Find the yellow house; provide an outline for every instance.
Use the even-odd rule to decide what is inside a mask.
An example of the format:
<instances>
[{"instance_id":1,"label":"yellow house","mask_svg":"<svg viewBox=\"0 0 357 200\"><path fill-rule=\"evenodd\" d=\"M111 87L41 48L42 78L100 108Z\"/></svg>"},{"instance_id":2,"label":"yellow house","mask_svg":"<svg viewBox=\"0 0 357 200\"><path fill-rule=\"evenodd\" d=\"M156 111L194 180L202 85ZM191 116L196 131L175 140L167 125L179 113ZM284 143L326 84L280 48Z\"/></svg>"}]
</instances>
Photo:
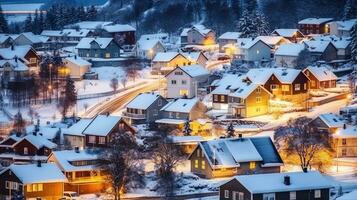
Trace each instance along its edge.
<instances>
[{"instance_id":1,"label":"yellow house","mask_svg":"<svg viewBox=\"0 0 357 200\"><path fill-rule=\"evenodd\" d=\"M340 128L338 128L335 134L332 134L333 140L333 146L336 153L336 157L338 158L345 157L356 157L357 155L357 127L355 124L354 126L348 125L349 126L344 125L344 127Z\"/></svg>"},{"instance_id":2,"label":"yellow house","mask_svg":"<svg viewBox=\"0 0 357 200\"><path fill-rule=\"evenodd\" d=\"M191 61L185 57L185 56L180 53L176 52L158 52L152 61L152 74L162 74L166 75L167 73L171 71L175 68L181 66L190 65L191 63Z\"/></svg>"},{"instance_id":3,"label":"yellow house","mask_svg":"<svg viewBox=\"0 0 357 200\"><path fill-rule=\"evenodd\" d=\"M65 67L60 70L59 69L59 73L63 75L68 75L73 79L77 79L81 80L86 72L90 71L92 64L89 62L79 57L75 56L73 57L68 57L64 59L64 61Z\"/></svg>"}]
</instances>

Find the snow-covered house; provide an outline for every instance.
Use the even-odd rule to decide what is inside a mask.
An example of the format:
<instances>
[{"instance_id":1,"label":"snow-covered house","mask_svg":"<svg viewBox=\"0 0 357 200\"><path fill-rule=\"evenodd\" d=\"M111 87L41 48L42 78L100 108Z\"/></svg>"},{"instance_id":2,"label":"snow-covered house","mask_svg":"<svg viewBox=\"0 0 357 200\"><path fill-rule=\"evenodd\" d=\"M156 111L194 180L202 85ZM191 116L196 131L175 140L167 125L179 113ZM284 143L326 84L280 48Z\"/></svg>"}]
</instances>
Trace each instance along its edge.
<instances>
[{"instance_id":1,"label":"snow-covered house","mask_svg":"<svg viewBox=\"0 0 357 200\"><path fill-rule=\"evenodd\" d=\"M169 144L179 148L181 152L188 155L191 154L194 149L195 149L199 142L205 141L205 139L203 137L199 136L168 136L167 141L165 141Z\"/></svg>"},{"instance_id":2,"label":"snow-covered house","mask_svg":"<svg viewBox=\"0 0 357 200\"><path fill-rule=\"evenodd\" d=\"M194 120L205 117L206 108L204 104L196 98L191 98L193 99L175 99L175 100L168 103L160 110L160 113L161 119L156 120L155 122L159 124L165 124L180 125L184 124L187 120Z\"/></svg>"},{"instance_id":3,"label":"snow-covered house","mask_svg":"<svg viewBox=\"0 0 357 200\"><path fill-rule=\"evenodd\" d=\"M0 60L9 60L17 58L18 59L25 63L29 69L30 73L37 73L39 70L40 57L37 53L35 49L33 49L30 45L18 46L12 46L8 48L1 48L0 51Z\"/></svg>"},{"instance_id":4,"label":"snow-covered house","mask_svg":"<svg viewBox=\"0 0 357 200\"><path fill-rule=\"evenodd\" d=\"M227 32L223 33L220 37L219 35L218 40L219 48L220 52L224 52L224 46L228 44L235 45L237 43L237 39L240 37L241 33L239 32Z\"/></svg>"},{"instance_id":5,"label":"snow-covered house","mask_svg":"<svg viewBox=\"0 0 357 200\"><path fill-rule=\"evenodd\" d=\"M11 152L13 151L12 146L14 144L19 140L21 139L21 138L15 135L10 135L12 136L9 136L5 138L1 141L0 142L0 153L6 153Z\"/></svg>"},{"instance_id":6,"label":"snow-covered house","mask_svg":"<svg viewBox=\"0 0 357 200\"><path fill-rule=\"evenodd\" d=\"M239 38L235 47L235 51L234 55L239 59L249 62L264 61L270 60L271 56L271 51L272 47L261 40L260 39L248 38Z\"/></svg>"},{"instance_id":7,"label":"snow-covered house","mask_svg":"<svg viewBox=\"0 0 357 200\"><path fill-rule=\"evenodd\" d=\"M86 128L91 123L92 119L87 119L83 118L66 129L63 129L63 143L66 148L72 148L77 147L84 148L85 145L84 138L85 140L84 135L83 133Z\"/></svg>"},{"instance_id":8,"label":"snow-covered house","mask_svg":"<svg viewBox=\"0 0 357 200\"><path fill-rule=\"evenodd\" d=\"M351 56L351 38L347 37L338 37L333 35L331 36L320 36L312 37L311 41L312 40L317 41L330 41L337 49L337 59L349 59Z\"/></svg>"},{"instance_id":9,"label":"snow-covered house","mask_svg":"<svg viewBox=\"0 0 357 200\"><path fill-rule=\"evenodd\" d=\"M326 113L318 116L310 122L309 121L309 126L313 129L317 130L318 131L326 131L332 134L336 133L336 132L338 128L342 128L346 122L341 117L341 116L331 113Z\"/></svg>"},{"instance_id":10,"label":"snow-covered house","mask_svg":"<svg viewBox=\"0 0 357 200\"><path fill-rule=\"evenodd\" d=\"M272 52L274 55L275 50L281 45L291 43L289 40L281 36L259 36L256 38L271 46L272 48Z\"/></svg>"},{"instance_id":11,"label":"snow-covered house","mask_svg":"<svg viewBox=\"0 0 357 200\"><path fill-rule=\"evenodd\" d=\"M310 79L309 84L310 82L309 88L312 89L317 89L332 88L336 87L337 77L333 72L325 67L315 67L309 66L303 70L304 74Z\"/></svg>"},{"instance_id":12,"label":"snow-covered house","mask_svg":"<svg viewBox=\"0 0 357 200\"><path fill-rule=\"evenodd\" d=\"M104 32L103 37L110 37L114 38L114 41L118 44L124 49L128 49L126 50L132 49L132 48L135 44L136 41L135 38L136 29L130 25L126 24L113 24L109 25L105 25L103 28Z\"/></svg>"},{"instance_id":13,"label":"snow-covered house","mask_svg":"<svg viewBox=\"0 0 357 200\"><path fill-rule=\"evenodd\" d=\"M336 60L337 58L337 49L333 44L332 42L328 41L321 41L311 40L309 41L304 41L304 43L308 51L310 52L313 59L318 60L329 61Z\"/></svg>"},{"instance_id":14,"label":"snow-covered house","mask_svg":"<svg viewBox=\"0 0 357 200\"><path fill-rule=\"evenodd\" d=\"M35 133L24 136L20 139L14 144L12 146L14 153L21 156L48 156L57 146L56 144L50 141L45 137L36 133Z\"/></svg>"},{"instance_id":15,"label":"snow-covered house","mask_svg":"<svg viewBox=\"0 0 357 200\"><path fill-rule=\"evenodd\" d=\"M198 88L202 86L205 83L207 83L210 73L206 68L201 65L188 65L186 66L178 67L174 69L165 76L166 80L167 88L167 93L166 98L181 98L183 97L190 98L196 97Z\"/></svg>"},{"instance_id":16,"label":"snow-covered house","mask_svg":"<svg viewBox=\"0 0 357 200\"><path fill-rule=\"evenodd\" d=\"M6 60L0 60L0 71L1 75L0 80L2 80L5 84L16 79L22 79L28 77L29 73L29 69L24 62L23 63L20 59L14 58L16 59Z\"/></svg>"},{"instance_id":17,"label":"snow-covered house","mask_svg":"<svg viewBox=\"0 0 357 200\"><path fill-rule=\"evenodd\" d=\"M357 18L348 20L340 21L333 21L329 23L330 31L330 35L335 35L339 37L349 37L351 36L351 32L353 27L357 22Z\"/></svg>"},{"instance_id":18,"label":"snow-covered house","mask_svg":"<svg viewBox=\"0 0 357 200\"><path fill-rule=\"evenodd\" d=\"M75 55L76 56L71 57L67 57L63 59L64 66L66 70L66 72L65 73L70 76L70 78L77 80L81 80L83 78L84 74L90 71L91 69L92 64L82 58Z\"/></svg>"},{"instance_id":19,"label":"snow-covered house","mask_svg":"<svg viewBox=\"0 0 357 200\"><path fill-rule=\"evenodd\" d=\"M130 132L134 134L135 133L135 129L128 124L123 118L119 116L103 115L97 115L97 116L93 118L86 128L84 130L82 134L85 136L85 147L107 147L108 143L110 142L110 138L115 134L119 134L125 132Z\"/></svg>"},{"instance_id":20,"label":"snow-covered house","mask_svg":"<svg viewBox=\"0 0 357 200\"><path fill-rule=\"evenodd\" d=\"M297 29L289 29L285 28L283 29L276 29L270 34L272 35L281 36L287 39L292 42L297 42L303 39L304 37L304 35Z\"/></svg>"},{"instance_id":21,"label":"snow-covered house","mask_svg":"<svg viewBox=\"0 0 357 200\"><path fill-rule=\"evenodd\" d=\"M160 118L160 109L166 105L168 103L167 100L160 95L152 92L153 93L142 93L138 95L126 105L126 111L123 112L123 118L125 118L130 124L135 123L151 123Z\"/></svg>"},{"instance_id":22,"label":"snow-covered house","mask_svg":"<svg viewBox=\"0 0 357 200\"><path fill-rule=\"evenodd\" d=\"M329 179L317 171L311 171L307 172L292 172L278 173L260 174L236 176L231 180L219 186L219 200L235 199L254 200L258 199L271 200L297 200L301 199L320 200L330 200L330 191L333 185Z\"/></svg>"},{"instance_id":23,"label":"snow-covered house","mask_svg":"<svg viewBox=\"0 0 357 200\"><path fill-rule=\"evenodd\" d=\"M20 196L25 199L59 199L63 197L64 185L67 181L66 177L62 174L61 170L53 163L44 163L38 162L37 164L17 165L13 164L6 168L0 172L0 195L4 198L8 198Z\"/></svg>"},{"instance_id":24,"label":"snow-covered house","mask_svg":"<svg viewBox=\"0 0 357 200\"><path fill-rule=\"evenodd\" d=\"M206 66L206 64L208 60L208 59L204 53L200 52L182 52L181 54L187 58L190 62L189 65L192 64L200 64L198 65Z\"/></svg>"},{"instance_id":25,"label":"snow-covered house","mask_svg":"<svg viewBox=\"0 0 357 200\"><path fill-rule=\"evenodd\" d=\"M82 38L88 37L93 35L93 31L86 29L64 29L62 30L44 30L41 32L41 36L44 36L49 37L50 42L55 42L60 43L65 42L75 44L79 42Z\"/></svg>"},{"instance_id":26,"label":"snow-covered house","mask_svg":"<svg viewBox=\"0 0 357 200\"><path fill-rule=\"evenodd\" d=\"M330 27L328 23L332 21L334 19L330 18L307 18L298 22L298 27L301 32L305 35L314 34L328 34L330 31Z\"/></svg>"},{"instance_id":27,"label":"snow-covered house","mask_svg":"<svg viewBox=\"0 0 357 200\"><path fill-rule=\"evenodd\" d=\"M299 44L292 43L288 44L284 44L279 47L275 52L274 57L275 65L279 67L295 67L297 64L297 60L300 53L302 51L306 48L305 47L303 44Z\"/></svg>"},{"instance_id":28,"label":"snow-covered house","mask_svg":"<svg viewBox=\"0 0 357 200\"><path fill-rule=\"evenodd\" d=\"M141 35L139 40L155 40L155 39L159 40L164 44L168 43L170 42L170 38L168 33L163 33L159 32L161 33L145 34Z\"/></svg>"},{"instance_id":29,"label":"snow-covered house","mask_svg":"<svg viewBox=\"0 0 357 200\"><path fill-rule=\"evenodd\" d=\"M155 56L151 63L152 69L151 73L154 74L166 74L175 68L181 66L188 65L190 64L190 60L189 60L184 56L180 53L176 52L158 52Z\"/></svg>"},{"instance_id":30,"label":"snow-covered house","mask_svg":"<svg viewBox=\"0 0 357 200\"><path fill-rule=\"evenodd\" d=\"M158 39L141 39L139 40L138 40L133 50L136 54L136 56L142 59L146 59L151 60L155 57L158 52L165 52L166 50L164 46L160 40Z\"/></svg>"},{"instance_id":31,"label":"snow-covered house","mask_svg":"<svg viewBox=\"0 0 357 200\"><path fill-rule=\"evenodd\" d=\"M75 191L79 194L100 193L104 191L107 187L104 171L98 166L98 162L100 157L100 151L94 150L80 150L78 147L73 150L68 150L56 151L52 152L47 161L49 163L55 163L68 180L64 185L64 191Z\"/></svg>"},{"instance_id":32,"label":"snow-covered house","mask_svg":"<svg viewBox=\"0 0 357 200\"><path fill-rule=\"evenodd\" d=\"M115 42L113 38L102 38L96 37L98 38L82 38L75 48L78 50L78 54L80 57L89 58L103 58L108 59L115 58L119 58L120 54L120 46Z\"/></svg>"},{"instance_id":33,"label":"snow-covered house","mask_svg":"<svg viewBox=\"0 0 357 200\"><path fill-rule=\"evenodd\" d=\"M0 34L0 48L7 48L14 44L14 39L10 36L12 35L4 34Z\"/></svg>"},{"instance_id":34,"label":"snow-covered house","mask_svg":"<svg viewBox=\"0 0 357 200\"><path fill-rule=\"evenodd\" d=\"M239 138L230 138L218 139L200 142L196 148L189 157L191 165L191 172L201 177L207 178L228 177L236 175L266 173L280 172L280 167L284 164L270 137L241 137Z\"/></svg>"},{"instance_id":35,"label":"snow-covered house","mask_svg":"<svg viewBox=\"0 0 357 200\"><path fill-rule=\"evenodd\" d=\"M39 37L39 35L35 35L31 32L24 32L26 33L22 33L14 39L14 44L17 45L21 46L22 45L29 45L33 47L34 49L38 49L42 48L43 42Z\"/></svg>"},{"instance_id":36,"label":"snow-covered house","mask_svg":"<svg viewBox=\"0 0 357 200\"><path fill-rule=\"evenodd\" d=\"M181 37L181 45L208 45L215 44L215 32L211 29L206 28L204 25L195 25L189 28L184 28L180 35Z\"/></svg>"},{"instance_id":37,"label":"snow-covered house","mask_svg":"<svg viewBox=\"0 0 357 200\"><path fill-rule=\"evenodd\" d=\"M346 125L346 124L342 126L344 127L337 128L335 134L332 134L333 142L333 147L336 153L336 157L338 158L345 157L357 157L357 125Z\"/></svg>"}]
</instances>

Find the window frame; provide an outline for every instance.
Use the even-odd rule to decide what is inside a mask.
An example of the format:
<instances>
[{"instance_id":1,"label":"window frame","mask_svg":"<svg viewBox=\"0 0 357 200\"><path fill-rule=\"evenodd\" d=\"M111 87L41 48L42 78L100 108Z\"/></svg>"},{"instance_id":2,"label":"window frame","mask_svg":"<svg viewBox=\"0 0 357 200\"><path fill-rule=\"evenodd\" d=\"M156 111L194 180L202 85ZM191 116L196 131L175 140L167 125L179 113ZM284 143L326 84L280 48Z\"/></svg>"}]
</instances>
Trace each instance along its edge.
<instances>
[{"instance_id":1,"label":"window frame","mask_svg":"<svg viewBox=\"0 0 357 200\"><path fill-rule=\"evenodd\" d=\"M321 198L321 191L319 188L318 190L314 190L314 198Z\"/></svg>"}]
</instances>

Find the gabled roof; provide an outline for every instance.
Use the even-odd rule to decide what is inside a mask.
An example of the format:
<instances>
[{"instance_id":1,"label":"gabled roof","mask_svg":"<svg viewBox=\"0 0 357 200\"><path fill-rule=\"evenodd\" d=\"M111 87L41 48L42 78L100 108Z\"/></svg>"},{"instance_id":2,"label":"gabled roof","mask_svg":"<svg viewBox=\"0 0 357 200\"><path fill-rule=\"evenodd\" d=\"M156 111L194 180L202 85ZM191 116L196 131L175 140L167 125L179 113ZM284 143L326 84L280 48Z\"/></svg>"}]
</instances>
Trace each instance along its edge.
<instances>
[{"instance_id":1,"label":"gabled roof","mask_svg":"<svg viewBox=\"0 0 357 200\"><path fill-rule=\"evenodd\" d=\"M110 33L121 32L135 31L137 30L133 27L127 24L115 24L111 25L106 25L102 28L106 31Z\"/></svg>"},{"instance_id":2,"label":"gabled roof","mask_svg":"<svg viewBox=\"0 0 357 200\"><path fill-rule=\"evenodd\" d=\"M46 125L48 126L40 126L38 131L37 134L37 135L42 136L47 139L50 140L54 140L60 131L58 127L53 127ZM30 134L32 135L35 130L35 125L31 125L26 127L26 132L29 136Z\"/></svg>"},{"instance_id":3,"label":"gabled roof","mask_svg":"<svg viewBox=\"0 0 357 200\"><path fill-rule=\"evenodd\" d=\"M172 60L176 57L180 55L183 55L177 52L158 52L155 56L153 60L151 61L156 62L168 62Z\"/></svg>"},{"instance_id":4,"label":"gabled roof","mask_svg":"<svg viewBox=\"0 0 357 200\"><path fill-rule=\"evenodd\" d=\"M186 113L190 113L194 106L199 102L198 99L194 98L190 99L175 99L175 100L170 102L164 106L161 110L162 111L171 112Z\"/></svg>"},{"instance_id":5,"label":"gabled roof","mask_svg":"<svg viewBox=\"0 0 357 200\"><path fill-rule=\"evenodd\" d=\"M338 37L334 35L330 35L328 36L316 36L311 39L314 41L329 41L338 49L344 49L348 47L351 43L351 38L349 37Z\"/></svg>"},{"instance_id":6,"label":"gabled roof","mask_svg":"<svg viewBox=\"0 0 357 200\"><path fill-rule=\"evenodd\" d=\"M298 31L302 36L303 34L297 29L276 29L271 33L276 34L283 37L293 37Z\"/></svg>"},{"instance_id":7,"label":"gabled roof","mask_svg":"<svg viewBox=\"0 0 357 200\"><path fill-rule=\"evenodd\" d=\"M314 67L310 66L305 69L304 68L304 73L307 69L308 70L320 81L335 80L337 80L337 76L330 70L325 67Z\"/></svg>"},{"instance_id":8,"label":"gabled roof","mask_svg":"<svg viewBox=\"0 0 357 200\"><path fill-rule=\"evenodd\" d=\"M21 36L21 35L25 37L33 43L36 44L36 43L40 43L42 42L37 35L35 35L31 32L24 32L26 33L21 33L17 38Z\"/></svg>"},{"instance_id":9,"label":"gabled roof","mask_svg":"<svg viewBox=\"0 0 357 200\"><path fill-rule=\"evenodd\" d=\"M271 46L258 38L238 38L237 41L236 45L238 48L245 49L249 49L255 45L256 43L261 42L270 48L272 48Z\"/></svg>"},{"instance_id":10,"label":"gabled roof","mask_svg":"<svg viewBox=\"0 0 357 200\"><path fill-rule=\"evenodd\" d=\"M337 129L336 133L332 135L332 137L337 138L357 138L357 126L355 125L349 125L345 128L341 127Z\"/></svg>"},{"instance_id":11,"label":"gabled roof","mask_svg":"<svg viewBox=\"0 0 357 200\"><path fill-rule=\"evenodd\" d=\"M253 83L258 84L265 84L268 79L274 74L281 83L290 84L294 81L301 72L301 70L294 69L290 68L253 68L248 71L247 76Z\"/></svg>"},{"instance_id":12,"label":"gabled roof","mask_svg":"<svg viewBox=\"0 0 357 200\"><path fill-rule=\"evenodd\" d=\"M316 24L316 25L329 22L333 20L333 18L307 18L305 19L304 19L298 22L298 24Z\"/></svg>"},{"instance_id":13,"label":"gabled roof","mask_svg":"<svg viewBox=\"0 0 357 200\"><path fill-rule=\"evenodd\" d=\"M76 48L79 49L89 49L91 48L91 44L92 42L96 42L98 44L101 49L105 49L113 40L113 38L82 38L78 44L77 44Z\"/></svg>"},{"instance_id":14,"label":"gabled roof","mask_svg":"<svg viewBox=\"0 0 357 200\"><path fill-rule=\"evenodd\" d=\"M7 48L1 48L0 51L0 57L2 57L4 59L14 59L16 57L20 58L24 58L29 51L34 49L29 45L23 45L21 46L13 46L13 50L12 51L11 47Z\"/></svg>"},{"instance_id":15,"label":"gabled roof","mask_svg":"<svg viewBox=\"0 0 357 200\"><path fill-rule=\"evenodd\" d=\"M107 136L114 127L119 123L122 118L120 116L102 115L97 115L91 122L84 131L83 134L87 135L106 136Z\"/></svg>"},{"instance_id":16,"label":"gabled roof","mask_svg":"<svg viewBox=\"0 0 357 200\"><path fill-rule=\"evenodd\" d=\"M286 192L290 191L309 190L329 188L333 187L330 180L325 177L317 171L311 171L306 173L302 172L276 173L264 174L259 174L247 175L235 176L235 179L239 181L243 186L253 194L262 193ZM284 185L284 177L289 175L290 179L290 185Z\"/></svg>"},{"instance_id":17,"label":"gabled roof","mask_svg":"<svg viewBox=\"0 0 357 200\"><path fill-rule=\"evenodd\" d=\"M76 65L81 66L89 66L93 65L89 62L85 60L78 56L74 56L72 57L68 57L64 58L65 61L70 62Z\"/></svg>"},{"instance_id":18,"label":"gabled roof","mask_svg":"<svg viewBox=\"0 0 357 200\"><path fill-rule=\"evenodd\" d=\"M48 140L47 138L40 135L36 135L30 134L23 137L14 144L13 143L13 147L17 146L17 144L18 144L25 140L29 142L33 145L38 149L42 148L43 147L50 148L48 149L53 149L57 147L58 146L54 143Z\"/></svg>"},{"instance_id":19,"label":"gabled roof","mask_svg":"<svg viewBox=\"0 0 357 200\"><path fill-rule=\"evenodd\" d=\"M258 39L269 45L273 46L277 45L280 41L284 41L286 43L290 43L290 41L281 36L258 36L257 39Z\"/></svg>"},{"instance_id":20,"label":"gabled roof","mask_svg":"<svg viewBox=\"0 0 357 200\"><path fill-rule=\"evenodd\" d=\"M2 68L5 64L9 64L14 71L28 71L28 67L19 59L15 60L17 59L11 59L9 60L0 60L0 66L2 66Z\"/></svg>"},{"instance_id":21,"label":"gabled roof","mask_svg":"<svg viewBox=\"0 0 357 200\"><path fill-rule=\"evenodd\" d=\"M82 117L82 119L75 123L73 125L66 129L63 129L63 134L66 135L83 136L84 136L83 133L84 131L92 121L92 119L83 119Z\"/></svg>"},{"instance_id":22,"label":"gabled roof","mask_svg":"<svg viewBox=\"0 0 357 200\"><path fill-rule=\"evenodd\" d=\"M41 34L41 35L45 36L49 36L49 37L53 36L58 37L64 36L73 37L86 37L90 31L91 30L85 29L78 29L80 30L72 29L65 29L61 30L43 30Z\"/></svg>"},{"instance_id":23,"label":"gabled roof","mask_svg":"<svg viewBox=\"0 0 357 200\"><path fill-rule=\"evenodd\" d=\"M164 47L164 46L159 39L141 39L137 41L137 47L142 50L149 50L155 47L156 44L161 44L162 47Z\"/></svg>"},{"instance_id":24,"label":"gabled roof","mask_svg":"<svg viewBox=\"0 0 357 200\"><path fill-rule=\"evenodd\" d=\"M10 36L12 35L6 34L0 34L0 44L6 41L6 40L11 39L13 40L14 39Z\"/></svg>"},{"instance_id":25,"label":"gabled roof","mask_svg":"<svg viewBox=\"0 0 357 200\"><path fill-rule=\"evenodd\" d=\"M15 135L11 135L11 136L6 137L4 140L0 141L0 146L4 144L5 142L9 140L13 140L15 144L18 140L22 139L21 138Z\"/></svg>"},{"instance_id":26,"label":"gabled roof","mask_svg":"<svg viewBox=\"0 0 357 200\"><path fill-rule=\"evenodd\" d=\"M300 52L304 50L305 46L304 44L292 43L288 43L290 44L283 44L279 46L279 48L275 51L275 55L282 56L298 56Z\"/></svg>"},{"instance_id":27,"label":"gabled roof","mask_svg":"<svg viewBox=\"0 0 357 200\"><path fill-rule=\"evenodd\" d=\"M220 35L218 39L224 39L231 40L235 40L239 38L241 34L241 32L227 32L223 33L221 36Z\"/></svg>"},{"instance_id":28,"label":"gabled roof","mask_svg":"<svg viewBox=\"0 0 357 200\"><path fill-rule=\"evenodd\" d=\"M178 67L180 69L190 76L190 77L194 78L195 77L208 75L210 74L208 70L204 67L202 65L196 64L194 65L190 65ZM171 72L166 75L167 77ZM178 68L176 68L172 71L174 71Z\"/></svg>"},{"instance_id":29,"label":"gabled roof","mask_svg":"<svg viewBox=\"0 0 357 200\"><path fill-rule=\"evenodd\" d=\"M323 53L331 42L329 41L320 41L322 40L318 41L311 40L309 41L305 41L303 42L307 45L307 49L311 52Z\"/></svg>"},{"instance_id":30,"label":"gabled roof","mask_svg":"<svg viewBox=\"0 0 357 200\"><path fill-rule=\"evenodd\" d=\"M196 25L194 25L189 28L184 28L181 33L180 36L187 36L187 34L190 30L194 30L193 29L198 31L201 34L205 36L208 33L212 31L211 29L207 29L204 25L198 24Z\"/></svg>"},{"instance_id":31,"label":"gabled roof","mask_svg":"<svg viewBox=\"0 0 357 200\"><path fill-rule=\"evenodd\" d=\"M127 108L138 109L146 110L148 107L152 105L155 101L161 97L160 94L154 93L142 93L138 95L126 105Z\"/></svg>"},{"instance_id":32,"label":"gabled roof","mask_svg":"<svg viewBox=\"0 0 357 200\"><path fill-rule=\"evenodd\" d=\"M93 30L97 28L102 28L107 25L110 25L114 22L106 21L83 21L76 23L72 25L69 25L66 27L77 26L81 29L88 29Z\"/></svg>"},{"instance_id":33,"label":"gabled roof","mask_svg":"<svg viewBox=\"0 0 357 200\"><path fill-rule=\"evenodd\" d=\"M74 150L53 151L49 157L50 158L53 156L57 162L57 165L58 163L60 169L65 172L78 171L85 171L98 169L100 167L96 164L91 163L87 165L81 166L77 166L72 164L71 162L76 161L95 161L99 159L99 153L94 150L93 151L86 149L88 150L78 150L78 153Z\"/></svg>"},{"instance_id":34,"label":"gabled roof","mask_svg":"<svg viewBox=\"0 0 357 200\"><path fill-rule=\"evenodd\" d=\"M210 93L215 94L229 94L231 90L237 89L238 83L245 79L245 76L238 75L234 74L225 74L222 78L222 79L215 81L213 85L211 83L211 86L217 87Z\"/></svg>"},{"instance_id":35,"label":"gabled roof","mask_svg":"<svg viewBox=\"0 0 357 200\"><path fill-rule=\"evenodd\" d=\"M340 30L347 31L351 31L355 23L357 23L357 18L354 18L356 19L352 19L343 21L336 21L336 22L338 25L338 29Z\"/></svg>"},{"instance_id":36,"label":"gabled roof","mask_svg":"<svg viewBox=\"0 0 357 200\"><path fill-rule=\"evenodd\" d=\"M322 120L329 128L334 128L343 127L344 123L345 124L344 120L340 118L341 117L335 114L329 113L325 113L327 114L322 114L317 117Z\"/></svg>"},{"instance_id":37,"label":"gabled roof","mask_svg":"<svg viewBox=\"0 0 357 200\"><path fill-rule=\"evenodd\" d=\"M61 171L57 166L56 164L52 163L42 163L40 168L35 164L17 165L13 164L1 171L0 174L4 173L8 170L12 170L10 171L15 174L17 178L21 179L20 180L23 184L42 183L66 182L68 181L64 174Z\"/></svg>"},{"instance_id":38,"label":"gabled roof","mask_svg":"<svg viewBox=\"0 0 357 200\"><path fill-rule=\"evenodd\" d=\"M245 81L243 80L239 82L237 83L239 84L235 85L236 90L235 88L229 95L229 96L243 98L241 99L245 99L253 92L259 87L262 89L260 90L264 90L270 94L270 92L268 91L263 87L258 84L251 83L250 81Z\"/></svg>"}]
</instances>

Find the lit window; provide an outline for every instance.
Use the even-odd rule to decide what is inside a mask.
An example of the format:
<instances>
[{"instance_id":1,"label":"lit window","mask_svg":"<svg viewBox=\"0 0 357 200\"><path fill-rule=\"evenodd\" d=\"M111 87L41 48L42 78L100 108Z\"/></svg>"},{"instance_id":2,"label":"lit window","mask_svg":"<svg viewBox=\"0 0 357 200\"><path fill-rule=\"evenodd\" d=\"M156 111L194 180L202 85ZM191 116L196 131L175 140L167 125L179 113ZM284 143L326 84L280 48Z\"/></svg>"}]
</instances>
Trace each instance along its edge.
<instances>
[{"instance_id":1,"label":"lit window","mask_svg":"<svg viewBox=\"0 0 357 200\"><path fill-rule=\"evenodd\" d=\"M295 91L300 91L300 84L295 84Z\"/></svg>"},{"instance_id":2,"label":"lit window","mask_svg":"<svg viewBox=\"0 0 357 200\"><path fill-rule=\"evenodd\" d=\"M195 160L195 168L198 168L198 160Z\"/></svg>"},{"instance_id":3,"label":"lit window","mask_svg":"<svg viewBox=\"0 0 357 200\"><path fill-rule=\"evenodd\" d=\"M28 147L24 147L24 155L28 155Z\"/></svg>"},{"instance_id":4,"label":"lit window","mask_svg":"<svg viewBox=\"0 0 357 200\"><path fill-rule=\"evenodd\" d=\"M307 85L308 84L304 83L304 90L307 90Z\"/></svg>"},{"instance_id":5,"label":"lit window","mask_svg":"<svg viewBox=\"0 0 357 200\"><path fill-rule=\"evenodd\" d=\"M270 86L271 90L277 89L279 87L275 84L273 84Z\"/></svg>"},{"instance_id":6,"label":"lit window","mask_svg":"<svg viewBox=\"0 0 357 200\"><path fill-rule=\"evenodd\" d=\"M35 58L30 58L30 63L33 64L37 62L37 59Z\"/></svg>"},{"instance_id":7,"label":"lit window","mask_svg":"<svg viewBox=\"0 0 357 200\"><path fill-rule=\"evenodd\" d=\"M43 191L43 184L37 184L37 191Z\"/></svg>"},{"instance_id":8,"label":"lit window","mask_svg":"<svg viewBox=\"0 0 357 200\"><path fill-rule=\"evenodd\" d=\"M311 86L314 87L315 87L316 84L314 80L311 80Z\"/></svg>"},{"instance_id":9,"label":"lit window","mask_svg":"<svg viewBox=\"0 0 357 200\"><path fill-rule=\"evenodd\" d=\"M89 52L88 54L87 52L86 57L90 57Z\"/></svg>"},{"instance_id":10,"label":"lit window","mask_svg":"<svg viewBox=\"0 0 357 200\"><path fill-rule=\"evenodd\" d=\"M347 156L347 149L346 148L342 148L341 153L342 156Z\"/></svg>"},{"instance_id":11,"label":"lit window","mask_svg":"<svg viewBox=\"0 0 357 200\"><path fill-rule=\"evenodd\" d=\"M244 200L244 193L243 192L239 192L239 196L238 200Z\"/></svg>"},{"instance_id":12,"label":"lit window","mask_svg":"<svg viewBox=\"0 0 357 200\"><path fill-rule=\"evenodd\" d=\"M225 198L229 198L229 190L224 190L224 196Z\"/></svg>"},{"instance_id":13,"label":"lit window","mask_svg":"<svg viewBox=\"0 0 357 200\"><path fill-rule=\"evenodd\" d=\"M257 114L258 113L261 111L260 107L257 107L256 110Z\"/></svg>"},{"instance_id":14,"label":"lit window","mask_svg":"<svg viewBox=\"0 0 357 200\"><path fill-rule=\"evenodd\" d=\"M201 163L201 169L203 169L204 171L205 167L205 162L204 159Z\"/></svg>"},{"instance_id":15,"label":"lit window","mask_svg":"<svg viewBox=\"0 0 357 200\"><path fill-rule=\"evenodd\" d=\"M260 103L261 101L261 97L256 97L256 103Z\"/></svg>"},{"instance_id":16,"label":"lit window","mask_svg":"<svg viewBox=\"0 0 357 200\"><path fill-rule=\"evenodd\" d=\"M90 143L94 144L95 142L95 138L96 140L95 136L89 136L89 143Z\"/></svg>"},{"instance_id":17,"label":"lit window","mask_svg":"<svg viewBox=\"0 0 357 200\"><path fill-rule=\"evenodd\" d=\"M32 189L32 185L30 184L28 185L27 186L27 192L32 192L33 190Z\"/></svg>"},{"instance_id":18,"label":"lit window","mask_svg":"<svg viewBox=\"0 0 357 200\"><path fill-rule=\"evenodd\" d=\"M294 191L292 192L290 192L290 200L296 200L296 192Z\"/></svg>"},{"instance_id":19,"label":"lit window","mask_svg":"<svg viewBox=\"0 0 357 200\"><path fill-rule=\"evenodd\" d=\"M289 85L282 85L282 91L288 92L290 88L289 89Z\"/></svg>"},{"instance_id":20,"label":"lit window","mask_svg":"<svg viewBox=\"0 0 357 200\"><path fill-rule=\"evenodd\" d=\"M110 58L111 56L111 54L109 53L105 53L105 58Z\"/></svg>"},{"instance_id":21,"label":"lit window","mask_svg":"<svg viewBox=\"0 0 357 200\"><path fill-rule=\"evenodd\" d=\"M180 95L181 96L185 96L186 95L187 97L188 93L188 90L183 89L179 91Z\"/></svg>"},{"instance_id":22,"label":"lit window","mask_svg":"<svg viewBox=\"0 0 357 200\"><path fill-rule=\"evenodd\" d=\"M223 95L220 96L220 101L223 102L225 101L225 96Z\"/></svg>"},{"instance_id":23,"label":"lit window","mask_svg":"<svg viewBox=\"0 0 357 200\"><path fill-rule=\"evenodd\" d=\"M321 198L321 190L315 190L314 193L314 197L317 198Z\"/></svg>"},{"instance_id":24,"label":"lit window","mask_svg":"<svg viewBox=\"0 0 357 200\"><path fill-rule=\"evenodd\" d=\"M256 90L256 93L261 93L261 88L259 86Z\"/></svg>"},{"instance_id":25,"label":"lit window","mask_svg":"<svg viewBox=\"0 0 357 200\"><path fill-rule=\"evenodd\" d=\"M256 51L258 55L260 52L259 50Z\"/></svg>"},{"instance_id":26,"label":"lit window","mask_svg":"<svg viewBox=\"0 0 357 200\"><path fill-rule=\"evenodd\" d=\"M256 163L254 162L250 162L249 165L250 170L251 169L255 169L256 167Z\"/></svg>"},{"instance_id":27,"label":"lit window","mask_svg":"<svg viewBox=\"0 0 357 200\"><path fill-rule=\"evenodd\" d=\"M105 137L99 137L99 144L105 144Z\"/></svg>"}]
</instances>

